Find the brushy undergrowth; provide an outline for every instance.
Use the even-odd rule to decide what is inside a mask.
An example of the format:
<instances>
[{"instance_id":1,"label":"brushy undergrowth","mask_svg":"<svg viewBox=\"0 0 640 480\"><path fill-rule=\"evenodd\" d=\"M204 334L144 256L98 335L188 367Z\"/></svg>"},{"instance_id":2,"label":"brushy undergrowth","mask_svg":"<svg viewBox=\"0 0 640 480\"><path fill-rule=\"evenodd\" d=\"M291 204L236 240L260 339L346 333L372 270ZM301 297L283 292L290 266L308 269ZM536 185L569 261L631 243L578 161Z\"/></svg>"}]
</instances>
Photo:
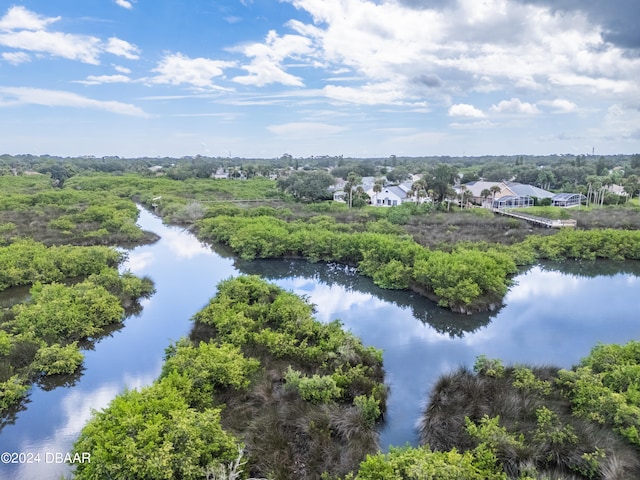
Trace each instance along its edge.
<instances>
[{"instance_id":1,"label":"brushy undergrowth","mask_svg":"<svg viewBox=\"0 0 640 480\"><path fill-rule=\"evenodd\" d=\"M452 450L471 451L484 443L494 452L508 478L633 479L640 475L639 451L635 441L637 435L639 399L635 393L639 378L608 389L600 376L609 377L592 364L602 365L602 358L619 366L605 370L620 372L620 365L626 365L627 380L637 368L639 358L633 357L634 367L630 367L626 361L631 355L607 355L597 348L588 359L584 360L582 369L570 372L553 367L503 366L500 361L479 357L473 371L462 368L455 372L442 376L433 388L419 426L421 443L441 451ZM638 351L636 343L625 349ZM594 368L587 374L584 368Z\"/></svg>"}]
</instances>

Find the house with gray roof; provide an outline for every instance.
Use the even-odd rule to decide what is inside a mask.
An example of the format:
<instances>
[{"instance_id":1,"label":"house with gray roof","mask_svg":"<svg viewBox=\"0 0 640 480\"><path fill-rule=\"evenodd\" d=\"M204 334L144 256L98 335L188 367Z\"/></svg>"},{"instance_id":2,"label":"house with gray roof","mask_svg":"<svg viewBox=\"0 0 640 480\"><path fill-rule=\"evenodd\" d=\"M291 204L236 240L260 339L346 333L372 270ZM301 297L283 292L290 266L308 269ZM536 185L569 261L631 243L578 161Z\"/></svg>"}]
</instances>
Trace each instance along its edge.
<instances>
[{"instance_id":1,"label":"house with gray roof","mask_svg":"<svg viewBox=\"0 0 640 480\"><path fill-rule=\"evenodd\" d=\"M397 186L387 186L382 188L381 192L373 192L370 194L371 200L371 204L374 206L388 207L393 206L398 206L404 203L411 202L413 201L409 194L407 189L399 185Z\"/></svg>"}]
</instances>

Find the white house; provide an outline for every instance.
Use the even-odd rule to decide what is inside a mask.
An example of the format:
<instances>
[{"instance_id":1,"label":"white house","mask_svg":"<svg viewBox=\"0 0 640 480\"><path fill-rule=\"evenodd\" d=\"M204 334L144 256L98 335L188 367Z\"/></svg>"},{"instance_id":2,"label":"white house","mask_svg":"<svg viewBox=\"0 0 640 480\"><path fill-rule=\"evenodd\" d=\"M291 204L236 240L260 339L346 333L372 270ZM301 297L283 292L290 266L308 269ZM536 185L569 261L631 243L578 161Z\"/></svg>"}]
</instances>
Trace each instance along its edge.
<instances>
[{"instance_id":1,"label":"white house","mask_svg":"<svg viewBox=\"0 0 640 480\"><path fill-rule=\"evenodd\" d=\"M377 193L372 191L370 195L371 199L371 204L374 206L384 206L382 207L398 206L404 203L411 202L414 200L408 195L408 190L399 185L400 186L393 186L383 187L381 191Z\"/></svg>"}]
</instances>

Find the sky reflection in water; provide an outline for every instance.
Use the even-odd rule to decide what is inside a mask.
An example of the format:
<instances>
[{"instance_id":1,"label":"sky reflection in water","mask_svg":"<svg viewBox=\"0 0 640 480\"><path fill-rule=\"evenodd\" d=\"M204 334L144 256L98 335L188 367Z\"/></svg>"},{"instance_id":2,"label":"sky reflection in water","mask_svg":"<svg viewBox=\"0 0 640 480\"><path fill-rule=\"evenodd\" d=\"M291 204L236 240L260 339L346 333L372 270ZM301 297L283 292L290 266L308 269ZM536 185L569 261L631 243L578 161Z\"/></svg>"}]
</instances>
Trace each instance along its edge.
<instances>
[{"instance_id":1,"label":"sky reflection in water","mask_svg":"<svg viewBox=\"0 0 640 480\"><path fill-rule=\"evenodd\" d=\"M586 355L597 342L620 343L640 338L640 319L637 297L640 278L631 274L620 274L611 276L577 277L537 266L517 277L517 283L508 294L503 308L491 316L488 325L460 336L451 336L415 319L414 312L422 307L437 311L451 322L473 322L475 318L483 326L487 316L454 316L423 299L412 298L413 308L378 299L376 289L368 279L356 278L369 293L335 284L330 285L309 277L277 278L276 283L299 294L306 295L317 307L317 318L323 321L338 318L367 344L383 349L387 382L391 388L388 415L389 421L381 433L384 446L416 441L414 426L431 387L440 375L464 365L472 367L478 355L500 358L506 363L526 363L551 364L568 369ZM431 318L439 314L431 312Z\"/></svg>"}]
</instances>

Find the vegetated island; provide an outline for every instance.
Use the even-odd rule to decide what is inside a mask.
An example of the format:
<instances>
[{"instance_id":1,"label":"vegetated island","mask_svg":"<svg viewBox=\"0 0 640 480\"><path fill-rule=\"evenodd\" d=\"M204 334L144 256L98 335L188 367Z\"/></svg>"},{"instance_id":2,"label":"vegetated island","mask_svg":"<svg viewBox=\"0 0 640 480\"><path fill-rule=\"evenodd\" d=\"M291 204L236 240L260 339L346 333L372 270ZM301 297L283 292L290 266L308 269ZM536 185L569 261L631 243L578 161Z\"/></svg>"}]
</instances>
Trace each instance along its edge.
<instances>
[{"instance_id":1,"label":"vegetated island","mask_svg":"<svg viewBox=\"0 0 640 480\"><path fill-rule=\"evenodd\" d=\"M75 452L92 452L91 462L76 465L76 479L103 478L121 479L146 478L161 479L242 478L246 476L280 479L318 479L324 471L325 478L337 478L353 471L366 456L379 450L377 427L385 410L387 390L383 382L382 353L371 347L364 347L356 337L342 329L339 322L323 324L312 318L313 307L302 299L254 276L244 276L223 281L209 304L197 314L191 336L168 347L161 375L151 386L121 394L105 409L96 413L83 429L74 447Z\"/></svg>"},{"instance_id":2,"label":"vegetated island","mask_svg":"<svg viewBox=\"0 0 640 480\"><path fill-rule=\"evenodd\" d=\"M139 278L128 272L119 275L116 267L124 259L124 255L109 247L47 246L32 240L22 240L0 248L0 291L19 285L32 285L25 301L2 310L0 321L0 416L11 415L25 398L32 382L36 382L45 388L50 377L67 376L67 384L73 384L80 374L84 357L81 350L97 340L107 329L119 324L129 315L140 309L139 300L154 293L153 282L147 278Z\"/></svg>"}]
</instances>

